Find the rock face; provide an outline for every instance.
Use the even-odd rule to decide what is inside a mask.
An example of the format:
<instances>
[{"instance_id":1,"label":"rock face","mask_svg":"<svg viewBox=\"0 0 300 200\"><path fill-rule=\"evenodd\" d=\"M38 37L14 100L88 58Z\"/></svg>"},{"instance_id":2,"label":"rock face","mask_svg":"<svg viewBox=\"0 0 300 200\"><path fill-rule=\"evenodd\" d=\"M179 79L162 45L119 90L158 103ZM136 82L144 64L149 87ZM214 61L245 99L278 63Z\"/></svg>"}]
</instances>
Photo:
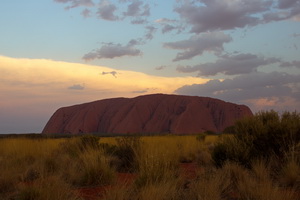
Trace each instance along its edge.
<instances>
[{"instance_id":1,"label":"rock face","mask_svg":"<svg viewBox=\"0 0 300 200\"><path fill-rule=\"evenodd\" d=\"M72 134L85 133L109 133L116 134L139 133L164 133L185 134L198 133L209 130L210 131L219 132L232 125L236 120L246 116L253 116L252 112L247 106L234 104L211 98L204 97L157 94L153 94L131 98L119 98L107 99L58 109L49 120L42 133L46 134L57 133L68 133Z\"/></svg>"}]
</instances>

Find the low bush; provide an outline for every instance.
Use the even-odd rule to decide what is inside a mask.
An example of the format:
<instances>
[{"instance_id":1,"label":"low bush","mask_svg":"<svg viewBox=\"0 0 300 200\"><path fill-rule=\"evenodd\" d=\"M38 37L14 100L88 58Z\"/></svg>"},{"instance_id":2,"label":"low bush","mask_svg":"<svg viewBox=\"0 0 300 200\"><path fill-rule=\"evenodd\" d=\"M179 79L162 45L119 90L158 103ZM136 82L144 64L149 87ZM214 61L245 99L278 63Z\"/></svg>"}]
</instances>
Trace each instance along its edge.
<instances>
[{"instance_id":1,"label":"low bush","mask_svg":"<svg viewBox=\"0 0 300 200\"><path fill-rule=\"evenodd\" d=\"M288 160L282 168L279 174L279 181L281 185L289 187L293 187L299 189L300 189L300 164L297 160L291 159L292 160Z\"/></svg>"},{"instance_id":2,"label":"low bush","mask_svg":"<svg viewBox=\"0 0 300 200\"><path fill-rule=\"evenodd\" d=\"M83 136L72 138L69 139L61 143L60 146L61 150L73 157L77 157L83 152L87 151L91 149L99 149L100 145L99 142L100 138L96 136L90 135L83 135Z\"/></svg>"},{"instance_id":3,"label":"low bush","mask_svg":"<svg viewBox=\"0 0 300 200\"><path fill-rule=\"evenodd\" d=\"M191 182L189 189L184 192L184 199L195 200L201 199L206 200L238 199L247 199L264 200L268 199L277 200L292 200L299 199L297 195L297 191L293 188L285 189L281 188L270 178L268 170L268 166L264 166L264 162L256 161L253 165L254 170L251 170L245 167L234 162L225 162L222 168L218 168L207 173L202 174L199 178ZM262 173L266 172L268 173L266 175L262 175Z\"/></svg>"},{"instance_id":4,"label":"low bush","mask_svg":"<svg viewBox=\"0 0 300 200\"><path fill-rule=\"evenodd\" d=\"M204 142L207 134L205 133L199 133L201 134L197 134L196 139L201 142Z\"/></svg>"},{"instance_id":5,"label":"low bush","mask_svg":"<svg viewBox=\"0 0 300 200\"><path fill-rule=\"evenodd\" d=\"M75 165L75 173L73 177L74 179L74 183L77 185L86 186L101 185L105 185L110 184L115 181L116 175L114 169L110 167L109 162L110 164L110 162L109 158L105 156L98 151L92 150L89 151L84 153L80 155L78 161L74 163Z\"/></svg>"},{"instance_id":6,"label":"low bush","mask_svg":"<svg viewBox=\"0 0 300 200\"><path fill-rule=\"evenodd\" d=\"M220 166L227 160L236 161L246 166L250 166L253 159L264 158L268 158L274 155L284 158L286 153L290 151L290 148L296 146L300 141L300 114L295 112L291 113L287 111L280 116L276 111L269 111L267 112L258 112L255 116L243 119L237 122L234 126L229 129L234 134L233 138L224 140L218 143L214 149L212 156L217 165Z\"/></svg>"},{"instance_id":7,"label":"low bush","mask_svg":"<svg viewBox=\"0 0 300 200\"><path fill-rule=\"evenodd\" d=\"M141 141L139 136L123 136L125 137L116 138L116 139L117 144L115 148L113 147L112 147L108 150L112 151L112 155L113 155L118 158L119 161L116 167L118 171L125 172L131 172L136 171L139 169L139 165L138 158L140 157L141 151Z\"/></svg>"}]
</instances>

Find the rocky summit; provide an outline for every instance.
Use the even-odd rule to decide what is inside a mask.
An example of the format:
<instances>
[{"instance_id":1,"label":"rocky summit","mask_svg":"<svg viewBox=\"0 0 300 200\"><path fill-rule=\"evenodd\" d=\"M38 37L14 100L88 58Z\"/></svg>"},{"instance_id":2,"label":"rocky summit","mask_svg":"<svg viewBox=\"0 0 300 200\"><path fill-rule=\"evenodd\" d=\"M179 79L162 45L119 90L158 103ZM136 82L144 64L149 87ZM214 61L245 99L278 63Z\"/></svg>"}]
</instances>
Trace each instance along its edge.
<instances>
[{"instance_id":1,"label":"rocky summit","mask_svg":"<svg viewBox=\"0 0 300 200\"><path fill-rule=\"evenodd\" d=\"M119 134L148 133L146 134L157 133L190 134L199 133L206 131L221 132L227 127L233 125L235 121L244 117L253 115L250 109L244 105L239 105L216 99L206 97L156 94L141 96L133 98L118 98L106 99L83 104L60 108L55 112L46 125L42 133L46 134L59 133L71 134L88 133L104 133Z\"/></svg>"}]
</instances>

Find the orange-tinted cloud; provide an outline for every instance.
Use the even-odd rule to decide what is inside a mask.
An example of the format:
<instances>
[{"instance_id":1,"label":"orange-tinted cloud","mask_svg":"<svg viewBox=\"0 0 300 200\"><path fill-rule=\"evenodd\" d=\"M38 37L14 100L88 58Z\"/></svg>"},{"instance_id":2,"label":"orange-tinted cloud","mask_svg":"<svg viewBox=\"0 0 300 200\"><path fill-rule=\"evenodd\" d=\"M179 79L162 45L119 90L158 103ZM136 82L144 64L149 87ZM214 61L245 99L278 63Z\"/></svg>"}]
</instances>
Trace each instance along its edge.
<instances>
[{"instance_id":1,"label":"orange-tinted cloud","mask_svg":"<svg viewBox=\"0 0 300 200\"><path fill-rule=\"evenodd\" d=\"M143 94L156 93L171 93L178 88L186 84L200 84L206 82L206 80L193 77L164 77L152 76L139 72L120 70L116 70L108 67L96 66L39 59L19 59L0 56L0 72L1 76L0 83L0 106L1 114L0 127L6 127L9 122L8 118L18 120L10 125L17 127L23 117L27 116L27 120L32 118L32 123L40 123L41 128L45 125L46 121L57 108L61 107L96 100L115 97L132 97L137 95L136 91L144 91ZM103 75L103 72L116 72L117 76L109 75ZM43 118L43 122L39 121Z\"/></svg>"}]
</instances>

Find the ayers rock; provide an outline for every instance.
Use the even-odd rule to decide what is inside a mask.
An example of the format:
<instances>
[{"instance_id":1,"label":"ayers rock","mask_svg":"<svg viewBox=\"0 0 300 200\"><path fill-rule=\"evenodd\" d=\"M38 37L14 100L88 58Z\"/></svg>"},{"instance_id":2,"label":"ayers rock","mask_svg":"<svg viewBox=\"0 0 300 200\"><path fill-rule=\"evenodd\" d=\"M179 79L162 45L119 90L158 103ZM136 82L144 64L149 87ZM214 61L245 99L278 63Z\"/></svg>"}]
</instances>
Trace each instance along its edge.
<instances>
[{"instance_id":1,"label":"ayers rock","mask_svg":"<svg viewBox=\"0 0 300 200\"><path fill-rule=\"evenodd\" d=\"M246 105L239 105L212 98L204 97L158 94L140 96L133 98L120 98L106 99L83 104L60 108L55 112L46 125L42 133L46 134L57 133L77 134L80 133L107 133L116 134L139 133L163 133L186 134L198 133L206 131L210 131L219 132L223 130L227 127L233 125L236 120L246 116L253 116L251 111Z\"/></svg>"}]
</instances>

